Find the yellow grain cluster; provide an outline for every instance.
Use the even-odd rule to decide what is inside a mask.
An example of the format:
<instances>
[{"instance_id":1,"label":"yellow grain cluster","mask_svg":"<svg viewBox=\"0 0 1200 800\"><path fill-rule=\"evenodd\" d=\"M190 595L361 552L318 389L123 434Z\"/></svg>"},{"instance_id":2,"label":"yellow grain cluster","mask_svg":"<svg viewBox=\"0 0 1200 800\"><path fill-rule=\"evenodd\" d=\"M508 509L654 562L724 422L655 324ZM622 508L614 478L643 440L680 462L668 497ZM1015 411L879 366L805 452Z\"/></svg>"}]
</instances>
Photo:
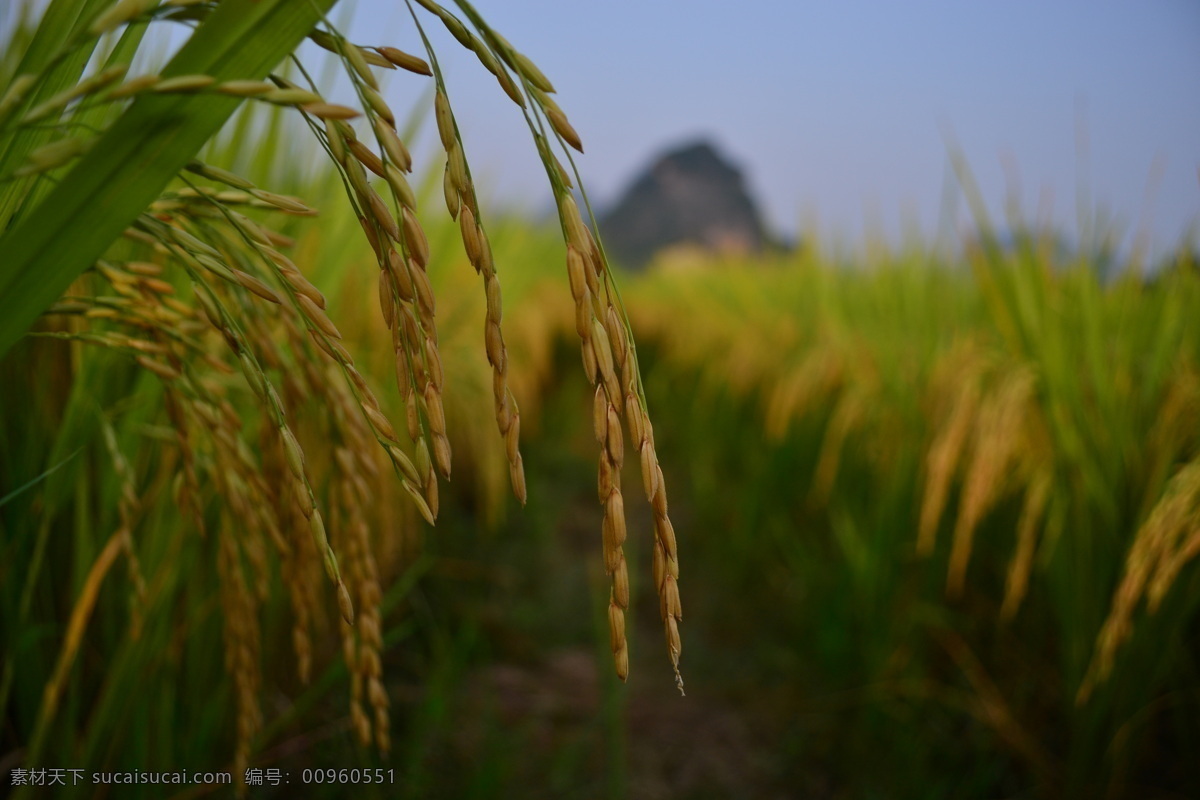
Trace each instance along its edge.
<instances>
[{"instance_id":1,"label":"yellow grain cluster","mask_svg":"<svg viewBox=\"0 0 1200 800\"><path fill-rule=\"evenodd\" d=\"M484 327L484 350L492 372L492 396L497 427L504 442L512 492L523 505L527 500L527 492L523 459L519 448L521 415L516 399L508 384L508 354L501 326L502 314L501 290L490 243L481 222L477 196L465 157L462 143L440 72L435 61L433 70L440 87L435 95L435 117L439 135L447 156L443 185L447 209L452 219L457 219L461 238L468 260L482 279L486 304Z\"/></svg>"},{"instance_id":2,"label":"yellow grain cluster","mask_svg":"<svg viewBox=\"0 0 1200 800\"><path fill-rule=\"evenodd\" d=\"M653 428L646 410L630 331L602 254L571 195L563 190L557 203L567 245L567 276L576 308L576 332L580 339L585 375L596 386L593 407L594 432L601 449L598 473L598 494L605 511L602 530L604 564L612 580L609 611L611 642L617 675L624 681L628 676L629 658L624 615L629 603L629 576L623 549L627 529L619 475L624 461L624 436L621 420L623 414L628 424L630 440L638 454L645 494L653 509L655 530L653 572L670 657L679 689L684 690L679 668L681 649L679 626L682 616L678 585L679 569L675 533L669 517L665 480L655 452Z\"/></svg>"}]
</instances>

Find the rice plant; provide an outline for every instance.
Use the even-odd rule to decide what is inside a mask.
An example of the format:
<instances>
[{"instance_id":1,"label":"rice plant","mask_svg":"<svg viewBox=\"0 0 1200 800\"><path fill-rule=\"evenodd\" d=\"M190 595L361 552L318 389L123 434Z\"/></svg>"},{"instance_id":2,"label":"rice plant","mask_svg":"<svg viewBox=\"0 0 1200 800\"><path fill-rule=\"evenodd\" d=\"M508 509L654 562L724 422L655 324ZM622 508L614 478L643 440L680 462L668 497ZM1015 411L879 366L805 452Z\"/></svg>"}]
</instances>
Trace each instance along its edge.
<instances>
[{"instance_id":1,"label":"rice plant","mask_svg":"<svg viewBox=\"0 0 1200 800\"><path fill-rule=\"evenodd\" d=\"M308 685L322 656L313 647L335 625L350 685L350 725L358 740L386 754L390 746L389 698L383 680L385 590L411 561L420 518L433 525L452 463L438 307L429 268L434 257L408 176L415 167L378 77L385 70L431 84L437 132L445 154L444 201L485 299L483 338L495 418L512 492L523 505L528 491L520 445L521 411L509 379L509 352L502 326L501 275L438 59L424 26L443 25L498 81L526 122L557 202L586 377L595 387L605 559L612 583L608 608L614 669L623 681L630 666L623 619L629 603L629 574L622 552L626 526L619 477L626 423L656 520L655 573L674 678L681 689L677 547L630 328L601 246L576 206L571 149L582 151L581 139L554 100L550 79L463 1L450 8L425 0L407 5L424 54L349 42L326 17L335 0L310 3L186 0L53 0L36 24L17 24L6 52L0 118L1 357L27 381L5 404L4 527L6 640L0 718L13 721L22 764L37 766L51 754L82 753L84 763L144 767L178 761L177 743L147 736L177 713L210 732L226 722L202 701L206 686L228 686L235 717L231 771L239 784L272 723L264 708L264 618L288 610L296 680ZM402 415L385 414L379 373L363 375L296 241L318 209L209 160L205 147L240 107L286 111L296 122L285 135L310 135L318 145L370 252L379 310ZM306 37L337 59L353 93L347 99L326 97L295 50ZM172 710L143 708L130 726L116 705L141 674L165 694L195 692ZM198 646L222 650L226 683L207 673L172 681L162 666L186 664ZM190 29L186 40L161 68L142 68L156 31L172 24ZM113 572L120 561L126 574L127 629L112 630ZM384 530L371 510L398 487L409 500ZM65 634L35 635L65 603L71 610ZM220 621L220 644L206 636L213 622ZM90 650L105 661L79 666Z\"/></svg>"},{"instance_id":2,"label":"rice plant","mask_svg":"<svg viewBox=\"0 0 1200 800\"><path fill-rule=\"evenodd\" d=\"M1064 261L1049 242L1027 234L1011 249L1000 248L981 223L981 244L958 258L933 249L879 250L873 262L833 265L813 237L804 251L763 264L728 261L652 273L627 292L634 326L656 368L650 391L675 408L668 444L689 454L685 504L722 531L698 523L692 575L707 597L739 595L732 587L765 585L755 600L742 598L738 617L770 613L793 646L790 663L826 671L815 682L858 697L873 712L919 731L912 741L871 740L866 721L848 723L846 747L872 750L878 786L895 787L894 774L970 745L937 736L919 720L963 705L1027 780L966 787L947 772L944 785L925 782L925 796L1033 790L1038 796L1151 796L1184 786L1185 772L1163 770L1161 784L1139 783L1194 742L1196 588L1198 423L1196 306L1200 285L1187 248L1149 282L1131 271L1107 281L1085 257ZM971 776L990 757L985 745L961 766ZM849 755L845 779L868 780ZM700 615L721 613L714 601Z\"/></svg>"}]
</instances>

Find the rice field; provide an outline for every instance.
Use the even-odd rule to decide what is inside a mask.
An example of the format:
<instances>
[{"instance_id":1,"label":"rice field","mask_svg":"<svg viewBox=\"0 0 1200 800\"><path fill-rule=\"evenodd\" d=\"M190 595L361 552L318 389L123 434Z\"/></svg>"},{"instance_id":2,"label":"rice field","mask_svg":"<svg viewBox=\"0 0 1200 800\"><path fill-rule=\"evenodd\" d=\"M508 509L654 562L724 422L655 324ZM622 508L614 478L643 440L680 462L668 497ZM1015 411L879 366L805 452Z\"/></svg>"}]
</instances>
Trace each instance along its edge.
<instances>
[{"instance_id":1,"label":"rice field","mask_svg":"<svg viewBox=\"0 0 1200 800\"><path fill-rule=\"evenodd\" d=\"M446 26L465 48L457 54L360 47L318 20L328 1L299 12L279 0L225 4L61 1L36 25L18 26L0 64L0 357L14 387L0 394L0 776L15 797L43 796L47 770L83 771L60 796L147 797L341 795L347 788L375 797L883 797L1178 798L1200 793L1190 756L1199 741L1200 271L1187 247L1151 275L1134 263L1106 276L1091 255L1064 255L1051 239L1021 230L1004 246L980 211L973 240L954 246L864 246L855 258L833 257L812 234L791 254L658 260L646 273L623 274L594 238L569 157L581 138L554 101L551 81L464 3L418 2L422 24ZM477 58L526 114L558 211L557 225L482 212L437 58ZM430 84L429 126L442 148L437 164L413 164L405 143L415 127L387 105L377 81L387 71ZM267 74L306 34L342 65L354 96L329 96L302 71ZM146 31L171 16L212 37L154 73L134 59ZM286 169L288 137L312 139L328 163L311 175ZM129 167L129 147L161 154ZM232 44L269 30L258 49Z\"/></svg>"}]
</instances>

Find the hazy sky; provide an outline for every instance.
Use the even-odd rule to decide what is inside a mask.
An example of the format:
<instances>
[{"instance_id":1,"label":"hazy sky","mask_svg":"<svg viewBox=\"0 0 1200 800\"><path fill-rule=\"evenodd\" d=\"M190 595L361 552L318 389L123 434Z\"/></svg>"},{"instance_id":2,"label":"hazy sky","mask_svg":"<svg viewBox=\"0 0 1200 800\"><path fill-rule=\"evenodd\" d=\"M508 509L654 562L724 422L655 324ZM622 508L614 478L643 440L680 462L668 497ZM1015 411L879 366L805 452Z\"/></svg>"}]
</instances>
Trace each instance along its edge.
<instances>
[{"instance_id":1,"label":"hazy sky","mask_svg":"<svg viewBox=\"0 0 1200 800\"><path fill-rule=\"evenodd\" d=\"M1129 234L1148 229L1158 253L1178 242L1189 226L1200 225L1200 6L1196 0L991 2L727 2L667 0L475 0L476 9L548 74L587 151L580 165L586 184L601 202L611 201L657 152L685 140L710 136L744 171L772 226L786 231L816 221L823 232L854 236L879 225L893 237L911 219L929 234L937 228L946 176L947 133L961 145L991 207L999 214L1010 191L1016 189L1025 219L1047 216L1070 232L1077 229L1077 196L1082 187L1090 207L1107 209ZM541 209L550 197L519 116L489 74L433 22L438 46L474 170L497 200L516 200ZM358 42L417 48L411 21L398 0L359 0L351 30ZM390 84L389 98L402 107L418 82L401 75Z\"/></svg>"},{"instance_id":2,"label":"hazy sky","mask_svg":"<svg viewBox=\"0 0 1200 800\"><path fill-rule=\"evenodd\" d=\"M1171 248L1189 231L1200 237L1200 0L901 1L815 0L721 2L710 0L474 0L486 20L541 66L558 88L558 100L583 138L587 154L579 161L586 186L602 206L613 201L658 152L696 137L708 137L742 169L772 228L785 233L818 224L821 233L856 240L864 230L883 230L893 239L914 220L927 236L937 231L947 183L947 140L959 143L995 216L1002 217L1006 198L1015 191L1025 220L1049 220L1071 235L1078 230L1079 201L1116 219L1128 245L1138 231L1148 232L1157 255ZM478 62L422 10L442 63L477 181L485 198L542 212L552 200L520 114ZM335 13L360 45L390 44L420 53L419 41L403 0L342 0ZM431 81L393 72L385 95L401 115L414 106ZM433 156L436 137L430 120L413 146L415 156ZM959 228L968 221L959 203Z\"/></svg>"}]
</instances>

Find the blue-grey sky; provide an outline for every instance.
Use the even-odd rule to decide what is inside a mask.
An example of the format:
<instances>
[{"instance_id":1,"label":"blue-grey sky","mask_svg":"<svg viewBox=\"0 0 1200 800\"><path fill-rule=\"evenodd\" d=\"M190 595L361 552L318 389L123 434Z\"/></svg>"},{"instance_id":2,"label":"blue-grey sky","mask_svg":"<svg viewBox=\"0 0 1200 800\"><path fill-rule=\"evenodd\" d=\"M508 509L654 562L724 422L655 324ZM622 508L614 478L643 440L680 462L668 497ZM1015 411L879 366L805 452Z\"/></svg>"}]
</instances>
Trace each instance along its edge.
<instances>
[{"instance_id":1,"label":"blue-grey sky","mask_svg":"<svg viewBox=\"0 0 1200 800\"><path fill-rule=\"evenodd\" d=\"M1173 246L1200 218L1200 7L1196 0L994 2L802 2L682 0L476 0L475 6L492 25L536 62L558 87L558 100L583 138L586 154L579 163L586 185L601 203L611 201L657 151L696 136L711 137L742 169L773 227L786 231L816 224L821 232L854 239L867 229L882 229L893 238L912 219L929 235L937 229L946 175L947 134L960 144L992 209L999 215L1014 190L1026 219L1047 218L1070 233L1078 229L1078 195L1115 217L1130 240L1139 229L1150 233L1157 254ZM519 115L479 63L430 21L475 174L495 199L542 209L550 198ZM360 43L419 47L411 21L398 0L358 0L350 33ZM416 79L396 76L388 95L401 108L414 97Z\"/></svg>"},{"instance_id":2,"label":"blue-grey sky","mask_svg":"<svg viewBox=\"0 0 1200 800\"><path fill-rule=\"evenodd\" d=\"M1200 2L1196 0L939 0L803 0L720 3L710 0L474 0L482 15L549 75L587 150L579 162L586 186L601 206L611 203L656 153L685 141L707 136L742 169L772 228L787 235L801 228L854 242L866 231L884 231L894 242L913 222L926 237L938 232L947 182L947 141L960 145L995 217L1002 219L1008 197L1015 197L1026 221L1048 221L1073 237L1080 229L1080 209L1116 220L1126 251L1139 233L1149 237L1154 258L1174 247L1186 233L1200 238ZM551 205L550 193L520 114L477 60L422 11L445 72L473 171L486 199L540 213ZM342 0L334 14L354 41L366 45L389 44L420 53L422 49L403 0ZM428 97L429 79L396 72L387 83L386 96L401 115ZM418 162L440 159L431 123L413 145ZM960 230L970 223L960 201L955 219ZM15 8L0 0L0 24Z\"/></svg>"}]
</instances>

